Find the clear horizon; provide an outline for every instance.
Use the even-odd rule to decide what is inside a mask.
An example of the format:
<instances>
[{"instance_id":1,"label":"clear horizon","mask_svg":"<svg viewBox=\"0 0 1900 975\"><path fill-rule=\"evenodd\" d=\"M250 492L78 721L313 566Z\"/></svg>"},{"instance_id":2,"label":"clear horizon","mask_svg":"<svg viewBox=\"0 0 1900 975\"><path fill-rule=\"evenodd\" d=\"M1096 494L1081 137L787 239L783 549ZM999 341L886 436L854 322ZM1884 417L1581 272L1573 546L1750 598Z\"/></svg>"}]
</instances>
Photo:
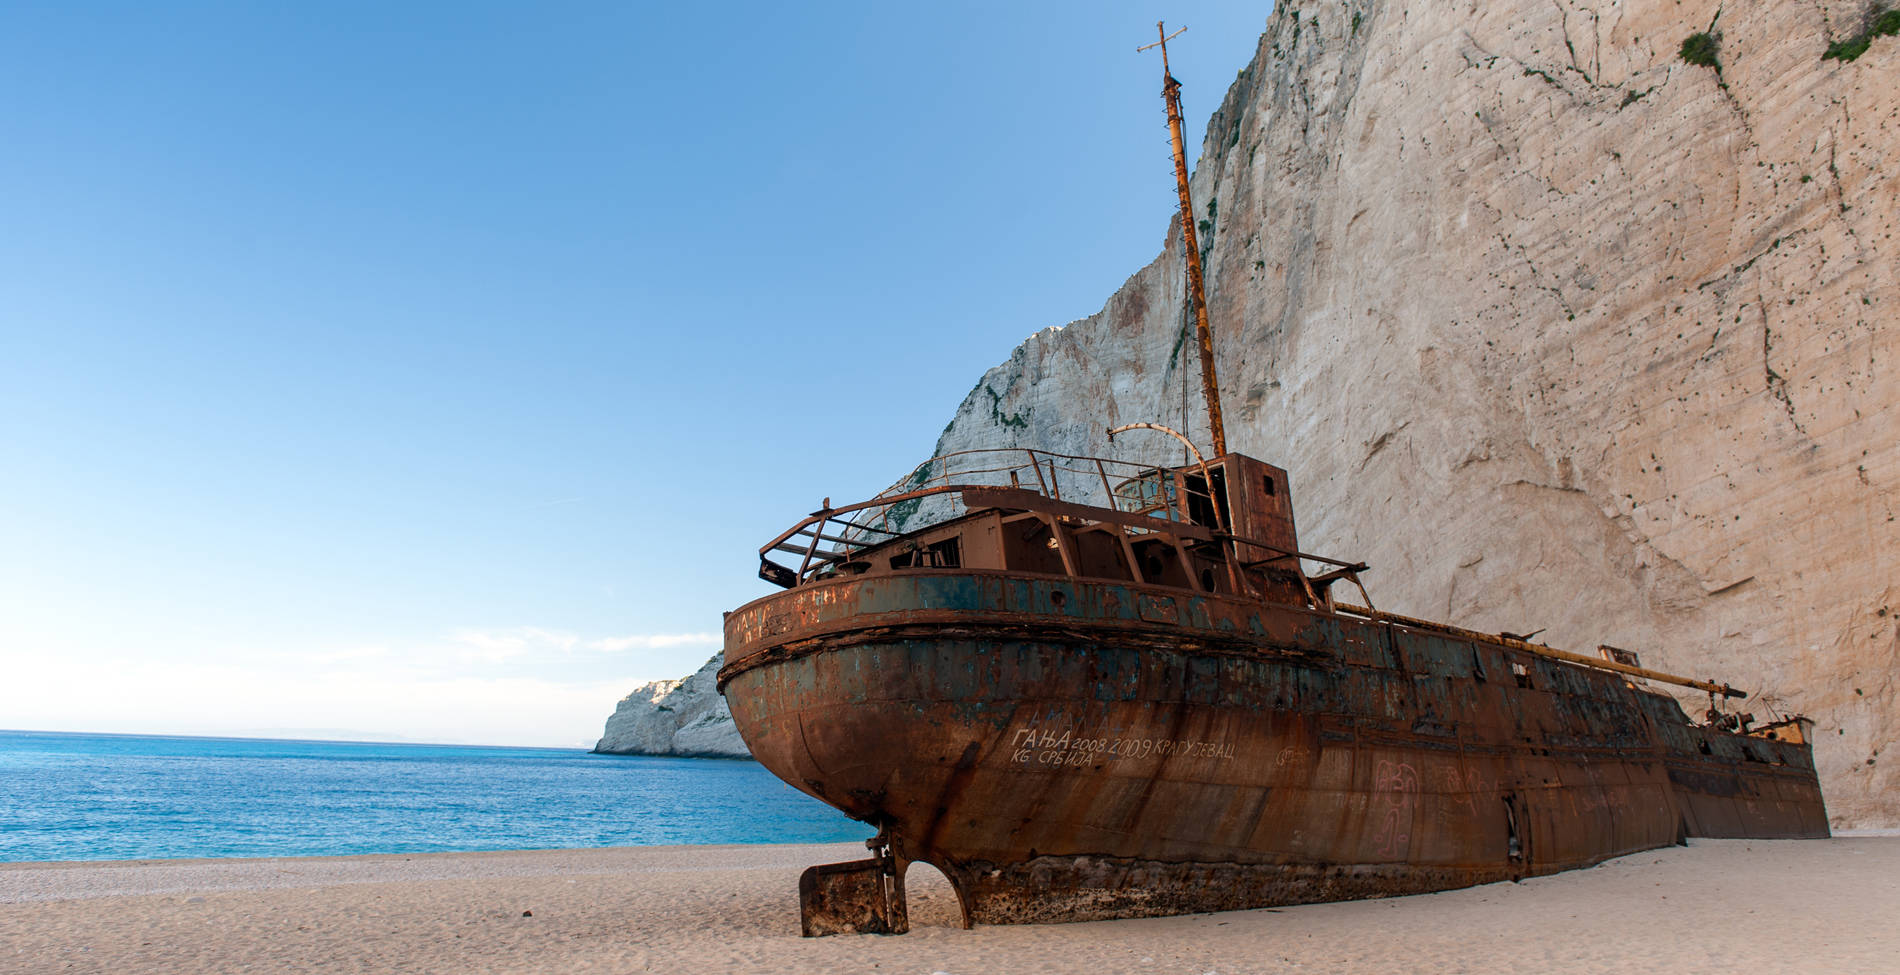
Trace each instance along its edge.
<instances>
[{"instance_id":1,"label":"clear horizon","mask_svg":"<svg viewBox=\"0 0 1900 975\"><path fill-rule=\"evenodd\" d=\"M541 750L591 750L592 745L524 745L420 740L345 729L239 729L227 734L195 734L128 731L124 732L23 728L0 728L0 735L43 735L85 737L173 739L220 741L363 744L459 748L491 748Z\"/></svg>"},{"instance_id":2,"label":"clear horizon","mask_svg":"<svg viewBox=\"0 0 1900 975\"><path fill-rule=\"evenodd\" d=\"M1190 29L1169 48L1184 93L1191 145L1258 43L1269 4L1070 4L941 7L733 5L710 8L466 5L14 7L0 12L0 129L10 149L0 160L0 410L0 506L0 723L53 731L232 737L234 729L356 729L438 744L590 746L616 703L639 683L687 676L718 649L720 614L768 591L754 576L757 546L825 498L873 494L923 460L969 387L1032 332L1087 316L1160 251L1175 204L1155 53L1139 54L1160 14Z\"/></svg>"}]
</instances>

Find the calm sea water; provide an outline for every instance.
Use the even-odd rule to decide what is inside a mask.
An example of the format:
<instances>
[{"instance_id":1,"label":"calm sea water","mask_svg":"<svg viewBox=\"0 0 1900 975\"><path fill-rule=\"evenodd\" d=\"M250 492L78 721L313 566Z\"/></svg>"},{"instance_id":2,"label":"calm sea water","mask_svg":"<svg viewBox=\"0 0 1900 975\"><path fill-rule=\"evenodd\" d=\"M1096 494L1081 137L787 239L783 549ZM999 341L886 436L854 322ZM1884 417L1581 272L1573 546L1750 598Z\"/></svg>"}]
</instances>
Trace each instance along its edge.
<instances>
[{"instance_id":1,"label":"calm sea water","mask_svg":"<svg viewBox=\"0 0 1900 975\"><path fill-rule=\"evenodd\" d=\"M871 829L790 788L754 762L593 755L575 750L14 732L0 731L0 861L321 855L682 844L850 841L869 837Z\"/></svg>"}]
</instances>

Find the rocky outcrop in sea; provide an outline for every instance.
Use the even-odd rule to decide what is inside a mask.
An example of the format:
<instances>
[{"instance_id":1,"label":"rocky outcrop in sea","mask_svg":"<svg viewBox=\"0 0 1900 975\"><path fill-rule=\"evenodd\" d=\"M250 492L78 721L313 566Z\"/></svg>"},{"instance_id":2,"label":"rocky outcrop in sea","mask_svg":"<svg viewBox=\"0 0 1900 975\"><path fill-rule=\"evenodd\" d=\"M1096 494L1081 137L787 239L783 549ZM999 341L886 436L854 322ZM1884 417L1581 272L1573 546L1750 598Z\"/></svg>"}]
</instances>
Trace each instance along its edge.
<instances>
[{"instance_id":1,"label":"rocky outcrop in sea","mask_svg":"<svg viewBox=\"0 0 1900 975\"><path fill-rule=\"evenodd\" d=\"M597 753L691 757L750 758L750 753L739 736L724 698L716 692L716 675L724 659L717 654L697 672L683 679L657 681L641 685L621 701L606 722L603 735L592 750Z\"/></svg>"}]
</instances>

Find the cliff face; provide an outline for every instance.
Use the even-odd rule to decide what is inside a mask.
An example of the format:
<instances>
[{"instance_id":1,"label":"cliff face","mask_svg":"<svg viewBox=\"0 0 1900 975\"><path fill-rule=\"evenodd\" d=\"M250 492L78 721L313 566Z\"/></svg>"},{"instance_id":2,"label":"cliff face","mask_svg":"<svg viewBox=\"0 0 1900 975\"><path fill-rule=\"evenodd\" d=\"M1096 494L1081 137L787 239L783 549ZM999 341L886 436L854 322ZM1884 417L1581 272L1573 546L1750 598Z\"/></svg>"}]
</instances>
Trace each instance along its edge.
<instances>
[{"instance_id":1,"label":"cliff face","mask_svg":"<svg viewBox=\"0 0 1900 975\"><path fill-rule=\"evenodd\" d=\"M1275 10L1257 52L1211 120L1194 182L1231 448L1289 467L1303 548L1371 562L1370 587L1379 607L1488 629L1545 630L1550 645L1588 650L1601 642L1639 649L1650 666L1721 678L1759 693L1744 706L1764 719L1775 709L1814 716L1823 787L1837 826L1900 824L1900 779L1880 755L1895 738L1900 606L1900 269L1900 37L1880 37L1853 63L1822 58L1829 44L1862 31L1866 7L1830 2L1725 8L1713 0L1657 5L1569 0L1417 5L1358 0ZM1180 246L1171 230L1169 249L1086 320L1035 334L971 390L936 451L1015 445L1104 454L1104 426L1153 419L1206 438L1193 339L1183 326ZM1123 457L1179 462L1165 438L1133 434L1111 448ZM1705 30L1719 35L1719 71L1680 60L1682 41Z\"/></svg>"},{"instance_id":2,"label":"cliff face","mask_svg":"<svg viewBox=\"0 0 1900 975\"><path fill-rule=\"evenodd\" d=\"M607 719L603 735L592 751L599 753L697 757L750 757L750 753L739 736L724 698L716 692L716 674L724 659L717 654L695 674L680 680L664 680L641 685L619 703L614 713Z\"/></svg>"}]
</instances>

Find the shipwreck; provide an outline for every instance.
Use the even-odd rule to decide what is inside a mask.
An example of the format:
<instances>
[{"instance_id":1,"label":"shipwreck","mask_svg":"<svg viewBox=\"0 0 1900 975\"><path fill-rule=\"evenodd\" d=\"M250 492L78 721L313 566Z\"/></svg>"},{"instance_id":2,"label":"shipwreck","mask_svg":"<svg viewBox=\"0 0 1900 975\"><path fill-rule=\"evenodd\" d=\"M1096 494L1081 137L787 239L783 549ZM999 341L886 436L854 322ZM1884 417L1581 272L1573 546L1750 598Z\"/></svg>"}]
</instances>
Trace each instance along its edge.
<instances>
[{"instance_id":1,"label":"shipwreck","mask_svg":"<svg viewBox=\"0 0 1900 975\"><path fill-rule=\"evenodd\" d=\"M877 828L868 859L810 868L799 883L805 934L906 931L904 876L910 863L931 863L950 880L966 925L1135 917L1405 894L1555 873L1696 837L1823 837L1829 833L1804 717L1761 723L1726 706L1746 691L1643 667L1635 653L1604 645L1592 656L1376 609L1363 581L1368 565L1301 551L1287 471L1226 448L1181 143L1177 83L1165 73L1164 89L1174 143L1189 287L1200 343L1212 457L1172 430L1140 423L1107 432L1179 438L1187 461L1171 467L1021 448L935 457L893 488L867 501L819 508L761 547L761 576L784 589L728 613L720 687L751 753L787 783ZM1655 685L1671 685L1708 697L1700 721Z\"/></svg>"}]
</instances>

